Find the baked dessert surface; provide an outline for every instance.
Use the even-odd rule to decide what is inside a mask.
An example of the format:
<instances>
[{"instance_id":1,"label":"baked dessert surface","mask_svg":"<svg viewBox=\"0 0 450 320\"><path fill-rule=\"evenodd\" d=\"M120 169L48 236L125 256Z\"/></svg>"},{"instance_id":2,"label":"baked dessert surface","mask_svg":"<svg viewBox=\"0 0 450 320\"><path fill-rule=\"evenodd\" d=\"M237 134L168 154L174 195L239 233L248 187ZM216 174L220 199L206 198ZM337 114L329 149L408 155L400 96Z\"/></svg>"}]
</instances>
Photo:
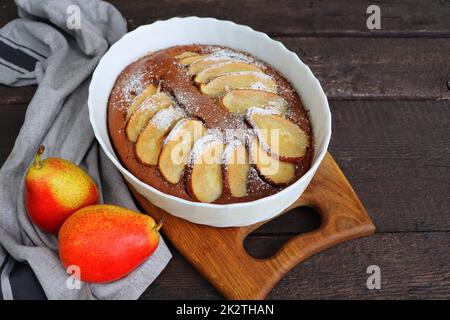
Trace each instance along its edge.
<instances>
[{"instance_id":1,"label":"baked dessert surface","mask_svg":"<svg viewBox=\"0 0 450 320\"><path fill-rule=\"evenodd\" d=\"M268 65L245 53L218 46L192 45L172 47L150 54L127 66L119 76L111 92L108 104L108 127L111 140L119 159L127 169L139 179L167 194L188 200L222 204L251 201L274 194L296 181L310 168L313 154L312 131L307 113L297 94L288 81Z\"/></svg>"}]
</instances>

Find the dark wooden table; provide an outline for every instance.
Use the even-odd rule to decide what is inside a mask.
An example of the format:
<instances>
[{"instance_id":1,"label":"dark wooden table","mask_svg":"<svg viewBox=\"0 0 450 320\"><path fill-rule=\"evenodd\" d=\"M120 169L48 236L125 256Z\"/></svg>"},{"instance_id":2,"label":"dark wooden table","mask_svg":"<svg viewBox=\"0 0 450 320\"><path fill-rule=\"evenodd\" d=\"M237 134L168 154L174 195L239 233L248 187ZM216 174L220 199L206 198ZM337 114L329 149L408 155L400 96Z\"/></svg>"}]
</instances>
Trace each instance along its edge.
<instances>
[{"instance_id":1,"label":"dark wooden table","mask_svg":"<svg viewBox=\"0 0 450 320\"><path fill-rule=\"evenodd\" d=\"M112 0L127 19L130 31L140 25L175 16L208 16L231 20L267 33L298 54L320 80L329 98L333 117L333 133L330 150L365 205L378 228L375 235L343 244L314 256L291 271L271 292L269 299L402 298L450 298L450 18L450 1L440 0L420 1L395 0L369 1L348 0L344 1L259 1L255 0L223 1L200 0L178 1ZM147 299L214 299L222 297L173 249L174 258L167 268L141 298ZM287 214L256 231L245 241L248 251L259 257L270 255L288 239L317 225L317 215L306 209ZM24 118L27 105L35 91L34 87L12 89L0 86L0 162L4 161L12 148ZM19 265L12 274L18 298L43 296L26 266ZM381 30L368 30L366 26L368 4L377 4L381 9ZM377 264L381 269L381 290L368 290L366 267ZM16 17L16 8L12 1L0 1L0 27Z\"/></svg>"}]
</instances>

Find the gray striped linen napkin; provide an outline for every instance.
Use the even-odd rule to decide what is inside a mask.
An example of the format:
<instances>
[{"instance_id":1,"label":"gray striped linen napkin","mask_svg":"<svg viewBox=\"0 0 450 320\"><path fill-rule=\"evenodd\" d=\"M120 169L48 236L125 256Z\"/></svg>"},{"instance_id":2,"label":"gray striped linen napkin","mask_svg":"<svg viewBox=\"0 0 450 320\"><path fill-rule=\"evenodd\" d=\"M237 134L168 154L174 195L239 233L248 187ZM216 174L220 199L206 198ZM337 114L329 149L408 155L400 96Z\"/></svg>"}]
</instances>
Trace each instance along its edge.
<instances>
[{"instance_id":1,"label":"gray striped linen napkin","mask_svg":"<svg viewBox=\"0 0 450 320\"><path fill-rule=\"evenodd\" d=\"M101 191L102 202L120 205L133 210L137 210L122 177L97 144L88 119L87 99L90 76L98 62L109 46L126 33L126 21L112 5L98 0L16 0L19 12L19 18L9 23L0 30L0 83L12 86L38 85L37 90L27 109L25 120L13 149L0 171L0 241L1 291L4 299L14 299L9 277L16 260L30 264L48 299L137 299L160 273L171 259L171 255L163 240L153 255L144 263L123 279L107 284L92 284L82 283L78 290L68 285L68 275L58 260L56 237L43 233L29 221L24 204L24 175L40 144L47 145L46 157L55 156L67 159L81 166L93 177Z\"/></svg>"}]
</instances>

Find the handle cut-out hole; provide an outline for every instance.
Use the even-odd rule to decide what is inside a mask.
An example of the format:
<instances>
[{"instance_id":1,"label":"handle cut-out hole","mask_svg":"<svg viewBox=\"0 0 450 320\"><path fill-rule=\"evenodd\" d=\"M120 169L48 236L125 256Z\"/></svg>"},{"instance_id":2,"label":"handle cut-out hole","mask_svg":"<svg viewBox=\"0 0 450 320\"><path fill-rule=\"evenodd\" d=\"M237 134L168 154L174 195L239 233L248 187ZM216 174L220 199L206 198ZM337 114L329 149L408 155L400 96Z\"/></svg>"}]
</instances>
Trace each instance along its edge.
<instances>
[{"instance_id":1,"label":"handle cut-out hole","mask_svg":"<svg viewBox=\"0 0 450 320\"><path fill-rule=\"evenodd\" d=\"M321 218L319 213L310 207L298 207L291 210L263 225L248 235L244 241L244 247L248 254L254 258L263 259L271 257L289 240L297 235L313 231L319 228L321 224Z\"/></svg>"}]
</instances>

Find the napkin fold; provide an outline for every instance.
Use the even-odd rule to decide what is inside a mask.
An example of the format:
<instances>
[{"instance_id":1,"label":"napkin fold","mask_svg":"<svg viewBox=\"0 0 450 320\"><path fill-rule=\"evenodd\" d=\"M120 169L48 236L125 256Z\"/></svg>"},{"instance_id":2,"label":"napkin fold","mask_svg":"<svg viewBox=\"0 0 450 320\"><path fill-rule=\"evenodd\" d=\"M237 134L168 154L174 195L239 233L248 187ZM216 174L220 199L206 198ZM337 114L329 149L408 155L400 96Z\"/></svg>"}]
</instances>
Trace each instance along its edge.
<instances>
[{"instance_id":1,"label":"napkin fold","mask_svg":"<svg viewBox=\"0 0 450 320\"><path fill-rule=\"evenodd\" d=\"M145 262L126 277L108 284L94 284L82 283L79 289L72 285L68 274L59 261L56 237L44 233L30 222L24 206L24 176L39 145L44 144L47 148L44 157L61 157L78 164L94 178L100 191L102 202L119 205L133 210L137 209L122 177L97 144L88 117L87 98L91 73L108 47L126 33L126 21L112 5L98 0L15 0L19 13L19 18L9 23L0 30L0 83L12 86L38 85L37 91L28 106L24 122L11 153L0 171L0 279L3 298L10 299L14 297L9 280L9 276L16 260L29 264L49 299L137 299L165 267L172 257L162 238L156 252Z\"/></svg>"}]
</instances>

